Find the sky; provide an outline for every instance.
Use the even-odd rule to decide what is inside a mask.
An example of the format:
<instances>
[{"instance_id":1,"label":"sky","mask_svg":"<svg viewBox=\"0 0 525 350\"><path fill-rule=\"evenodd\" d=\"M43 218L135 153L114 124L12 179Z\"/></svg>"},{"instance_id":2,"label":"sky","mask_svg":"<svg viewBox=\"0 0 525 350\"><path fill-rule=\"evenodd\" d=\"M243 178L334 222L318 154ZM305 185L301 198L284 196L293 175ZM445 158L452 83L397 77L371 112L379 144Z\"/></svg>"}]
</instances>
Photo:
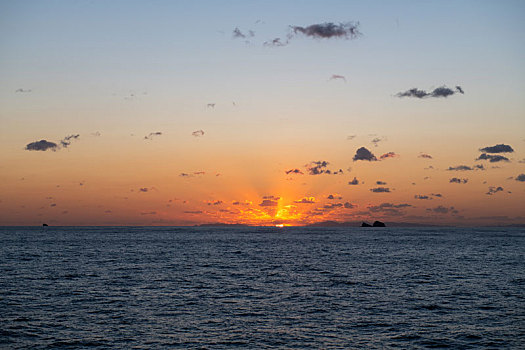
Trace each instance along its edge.
<instances>
[{"instance_id":1,"label":"sky","mask_svg":"<svg viewBox=\"0 0 525 350\"><path fill-rule=\"evenodd\" d=\"M439 225L501 225L525 223L525 34L525 1L220 1L3 1L0 7L0 225L189 225L212 223L263 225L303 225L326 221L406 222Z\"/></svg>"}]
</instances>

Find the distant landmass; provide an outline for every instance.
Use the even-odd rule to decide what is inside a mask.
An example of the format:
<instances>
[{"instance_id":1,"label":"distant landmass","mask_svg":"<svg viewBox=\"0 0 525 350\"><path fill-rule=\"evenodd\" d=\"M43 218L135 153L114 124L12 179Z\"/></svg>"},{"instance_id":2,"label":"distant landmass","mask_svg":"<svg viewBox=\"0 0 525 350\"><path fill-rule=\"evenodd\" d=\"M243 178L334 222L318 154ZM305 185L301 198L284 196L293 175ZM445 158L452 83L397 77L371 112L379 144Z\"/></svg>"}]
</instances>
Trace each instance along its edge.
<instances>
[{"instance_id":1,"label":"distant landmass","mask_svg":"<svg viewBox=\"0 0 525 350\"><path fill-rule=\"evenodd\" d=\"M362 227L362 221L339 222L335 221L325 221L316 223L305 225L308 227ZM420 223L396 222L386 222L386 227L420 227L439 226L435 225Z\"/></svg>"}]
</instances>

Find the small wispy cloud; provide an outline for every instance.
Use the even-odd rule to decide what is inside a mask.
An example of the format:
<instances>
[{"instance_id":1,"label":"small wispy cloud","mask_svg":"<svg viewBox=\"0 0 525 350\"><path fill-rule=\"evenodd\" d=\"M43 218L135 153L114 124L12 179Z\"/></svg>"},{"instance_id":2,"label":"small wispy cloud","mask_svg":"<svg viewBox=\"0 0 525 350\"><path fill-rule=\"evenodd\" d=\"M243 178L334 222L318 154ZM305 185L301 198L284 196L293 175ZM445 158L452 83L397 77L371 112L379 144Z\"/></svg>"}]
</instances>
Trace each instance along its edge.
<instances>
[{"instance_id":1,"label":"small wispy cloud","mask_svg":"<svg viewBox=\"0 0 525 350\"><path fill-rule=\"evenodd\" d=\"M351 185L357 185L359 184L359 180L355 177L354 176L353 180L349 181L348 184Z\"/></svg>"},{"instance_id":2,"label":"small wispy cloud","mask_svg":"<svg viewBox=\"0 0 525 350\"><path fill-rule=\"evenodd\" d=\"M406 91L397 93L395 96L400 98L407 97L412 97L421 99L426 98L445 98L454 94L459 93L464 94L464 90L460 86L456 86L455 91L445 86L441 86L429 92L415 88L410 89Z\"/></svg>"},{"instance_id":3,"label":"small wispy cloud","mask_svg":"<svg viewBox=\"0 0 525 350\"><path fill-rule=\"evenodd\" d=\"M384 187L378 187L370 189L371 192L376 193L389 193L391 192L390 188Z\"/></svg>"},{"instance_id":4,"label":"small wispy cloud","mask_svg":"<svg viewBox=\"0 0 525 350\"><path fill-rule=\"evenodd\" d=\"M359 30L359 22L349 22L336 24L331 22L324 22L326 23L316 24L310 25L305 27L301 26L290 26L294 34L301 34L310 37L320 39L340 38L349 39L354 39L362 35Z\"/></svg>"},{"instance_id":5,"label":"small wispy cloud","mask_svg":"<svg viewBox=\"0 0 525 350\"><path fill-rule=\"evenodd\" d=\"M434 158L430 155L425 153L422 153L417 157L422 158L428 159L432 159Z\"/></svg>"},{"instance_id":6,"label":"small wispy cloud","mask_svg":"<svg viewBox=\"0 0 525 350\"><path fill-rule=\"evenodd\" d=\"M155 137L157 136L161 136L162 134L162 132L151 132L151 133L143 138L146 140L151 140Z\"/></svg>"},{"instance_id":7,"label":"small wispy cloud","mask_svg":"<svg viewBox=\"0 0 525 350\"><path fill-rule=\"evenodd\" d=\"M454 177L450 179L449 182L450 183L466 184L468 181L468 179L466 178L461 179L461 178Z\"/></svg>"},{"instance_id":8,"label":"small wispy cloud","mask_svg":"<svg viewBox=\"0 0 525 350\"><path fill-rule=\"evenodd\" d=\"M347 81L345 77L346 76L334 74L328 79L329 81L334 80L341 80L345 82L346 83Z\"/></svg>"},{"instance_id":9,"label":"small wispy cloud","mask_svg":"<svg viewBox=\"0 0 525 350\"><path fill-rule=\"evenodd\" d=\"M495 187L496 186L490 186L488 190L489 191L485 193L488 195L492 195L498 192L500 192L504 191L503 187L499 186Z\"/></svg>"},{"instance_id":10,"label":"small wispy cloud","mask_svg":"<svg viewBox=\"0 0 525 350\"><path fill-rule=\"evenodd\" d=\"M196 137L200 137L204 135L206 133L202 130L197 130L193 132L192 131L192 136Z\"/></svg>"},{"instance_id":11,"label":"small wispy cloud","mask_svg":"<svg viewBox=\"0 0 525 350\"><path fill-rule=\"evenodd\" d=\"M387 153L386 153L380 156L380 160L382 160L390 158L395 158L400 156L394 152L389 152Z\"/></svg>"},{"instance_id":12,"label":"small wispy cloud","mask_svg":"<svg viewBox=\"0 0 525 350\"><path fill-rule=\"evenodd\" d=\"M295 169L286 170L285 172L287 175L292 174L298 174L302 175L303 173L300 169L294 168Z\"/></svg>"}]
</instances>

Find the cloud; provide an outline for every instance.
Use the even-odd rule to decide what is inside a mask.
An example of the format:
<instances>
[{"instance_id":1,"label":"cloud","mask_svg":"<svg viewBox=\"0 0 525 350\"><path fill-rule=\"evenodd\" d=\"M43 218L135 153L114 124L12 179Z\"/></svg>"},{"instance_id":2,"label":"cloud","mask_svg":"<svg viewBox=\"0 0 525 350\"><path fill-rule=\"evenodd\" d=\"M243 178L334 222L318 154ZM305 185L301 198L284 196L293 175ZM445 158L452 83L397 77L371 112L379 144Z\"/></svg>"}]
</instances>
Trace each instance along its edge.
<instances>
[{"instance_id":1,"label":"cloud","mask_svg":"<svg viewBox=\"0 0 525 350\"><path fill-rule=\"evenodd\" d=\"M196 210L194 211L184 211L185 214L201 214L204 212L200 210Z\"/></svg>"},{"instance_id":2,"label":"cloud","mask_svg":"<svg viewBox=\"0 0 525 350\"><path fill-rule=\"evenodd\" d=\"M291 169L284 172L288 175L289 174L301 174L302 176L303 172L302 171L296 168L295 169Z\"/></svg>"},{"instance_id":3,"label":"cloud","mask_svg":"<svg viewBox=\"0 0 525 350\"><path fill-rule=\"evenodd\" d=\"M389 152L387 153L386 153L380 156L380 160L391 158L394 158L400 156L398 155L394 152Z\"/></svg>"},{"instance_id":4,"label":"cloud","mask_svg":"<svg viewBox=\"0 0 525 350\"><path fill-rule=\"evenodd\" d=\"M356 135L349 135L348 137L347 135L347 140L352 140L358 136Z\"/></svg>"},{"instance_id":5,"label":"cloud","mask_svg":"<svg viewBox=\"0 0 525 350\"><path fill-rule=\"evenodd\" d=\"M359 22L350 22L335 24L331 22L324 22L326 23L316 24L310 25L306 27L298 26L291 26L291 28L295 34L299 33L309 37L321 39L338 38L354 39L361 35L358 28L359 26Z\"/></svg>"},{"instance_id":6,"label":"cloud","mask_svg":"<svg viewBox=\"0 0 525 350\"><path fill-rule=\"evenodd\" d=\"M375 182L377 183L375 184L380 185L386 185L387 183L383 181L379 181L381 180Z\"/></svg>"},{"instance_id":7,"label":"cloud","mask_svg":"<svg viewBox=\"0 0 525 350\"><path fill-rule=\"evenodd\" d=\"M378 187L370 189L371 192L376 193L389 193L391 192L389 188L383 187Z\"/></svg>"},{"instance_id":8,"label":"cloud","mask_svg":"<svg viewBox=\"0 0 525 350\"><path fill-rule=\"evenodd\" d=\"M436 193L437 194L432 193L431 195L435 197L441 197L439 198L443 197L442 194Z\"/></svg>"},{"instance_id":9,"label":"cloud","mask_svg":"<svg viewBox=\"0 0 525 350\"><path fill-rule=\"evenodd\" d=\"M215 105L217 104L213 103L208 103L207 106L207 108L215 108Z\"/></svg>"},{"instance_id":10,"label":"cloud","mask_svg":"<svg viewBox=\"0 0 525 350\"><path fill-rule=\"evenodd\" d=\"M358 185L359 183L359 181L355 176L354 179L348 182L349 185Z\"/></svg>"},{"instance_id":11,"label":"cloud","mask_svg":"<svg viewBox=\"0 0 525 350\"><path fill-rule=\"evenodd\" d=\"M193 132L192 131L192 136L197 137L203 136L206 133L202 130L198 130Z\"/></svg>"},{"instance_id":12,"label":"cloud","mask_svg":"<svg viewBox=\"0 0 525 350\"><path fill-rule=\"evenodd\" d=\"M468 181L469 180L465 178L461 179L456 177L454 177L450 179L449 182L450 183L466 184Z\"/></svg>"},{"instance_id":13,"label":"cloud","mask_svg":"<svg viewBox=\"0 0 525 350\"><path fill-rule=\"evenodd\" d=\"M415 199L424 200L432 200L432 198L426 195L415 195L414 197Z\"/></svg>"},{"instance_id":14,"label":"cloud","mask_svg":"<svg viewBox=\"0 0 525 350\"><path fill-rule=\"evenodd\" d=\"M299 200L295 200L294 203L303 204L314 204L316 202L314 197L305 197Z\"/></svg>"},{"instance_id":15,"label":"cloud","mask_svg":"<svg viewBox=\"0 0 525 350\"><path fill-rule=\"evenodd\" d=\"M429 92L415 88L410 89L404 92L400 92L395 95L397 97L412 97L421 99L424 98L437 98L441 97L445 98L456 93L464 94L463 90L460 86L456 86L456 90L453 90L445 86L440 87L436 88L430 92Z\"/></svg>"},{"instance_id":16,"label":"cloud","mask_svg":"<svg viewBox=\"0 0 525 350\"><path fill-rule=\"evenodd\" d=\"M72 140L74 140L78 139L80 135L78 134L74 134L76 135L71 135L67 136L60 141L61 146L65 148L66 148L70 145Z\"/></svg>"},{"instance_id":17,"label":"cloud","mask_svg":"<svg viewBox=\"0 0 525 350\"><path fill-rule=\"evenodd\" d=\"M281 38L275 38L269 41L265 41L263 44L265 46L274 47L278 47L285 46L289 44L289 41L283 42L282 43Z\"/></svg>"},{"instance_id":18,"label":"cloud","mask_svg":"<svg viewBox=\"0 0 525 350\"><path fill-rule=\"evenodd\" d=\"M349 202L345 202L344 204L344 208L348 209L352 209L358 206Z\"/></svg>"},{"instance_id":19,"label":"cloud","mask_svg":"<svg viewBox=\"0 0 525 350\"><path fill-rule=\"evenodd\" d=\"M91 133L91 136L98 137L102 136L100 135L102 134L98 131Z\"/></svg>"},{"instance_id":20,"label":"cloud","mask_svg":"<svg viewBox=\"0 0 525 350\"><path fill-rule=\"evenodd\" d=\"M498 192L503 191L504 191L503 187L499 186L498 187L490 186L487 193L486 194L488 195L492 195Z\"/></svg>"},{"instance_id":21,"label":"cloud","mask_svg":"<svg viewBox=\"0 0 525 350\"><path fill-rule=\"evenodd\" d=\"M368 208L369 212L374 213L383 213L383 214L395 216L396 215L403 215L404 213L402 210L406 208L412 207L412 205L404 203L400 204L386 203L381 203L380 205L374 206L369 206Z\"/></svg>"},{"instance_id":22,"label":"cloud","mask_svg":"<svg viewBox=\"0 0 525 350\"><path fill-rule=\"evenodd\" d=\"M139 192L147 192L150 190L148 188L144 187L140 188L139 187Z\"/></svg>"},{"instance_id":23,"label":"cloud","mask_svg":"<svg viewBox=\"0 0 525 350\"><path fill-rule=\"evenodd\" d=\"M45 151L50 150L55 151L58 149L58 145L56 143L47 141L45 140L39 140L41 141L37 141L27 144L25 148L25 149L31 151Z\"/></svg>"},{"instance_id":24,"label":"cloud","mask_svg":"<svg viewBox=\"0 0 525 350\"><path fill-rule=\"evenodd\" d=\"M501 144L497 144L497 145L485 147L478 149L482 152L491 153L510 153L514 152L513 148L509 145Z\"/></svg>"},{"instance_id":25,"label":"cloud","mask_svg":"<svg viewBox=\"0 0 525 350\"><path fill-rule=\"evenodd\" d=\"M338 174L343 174L342 168L336 171L334 171L327 169L329 162L325 161L313 161L310 163L305 165L306 168L309 175L331 174L335 175Z\"/></svg>"},{"instance_id":26,"label":"cloud","mask_svg":"<svg viewBox=\"0 0 525 350\"><path fill-rule=\"evenodd\" d=\"M278 202L273 200L268 199L264 199L259 205L259 206L264 207L273 207L278 205Z\"/></svg>"},{"instance_id":27,"label":"cloud","mask_svg":"<svg viewBox=\"0 0 525 350\"><path fill-rule=\"evenodd\" d=\"M334 80L344 80L342 81L346 82L346 80L345 76L341 75L334 74L328 79L329 81Z\"/></svg>"},{"instance_id":28,"label":"cloud","mask_svg":"<svg viewBox=\"0 0 525 350\"><path fill-rule=\"evenodd\" d=\"M20 88L16 90L15 89L15 93L29 93L33 91L30 89L26 89Z\"/></svg>"},{"instance_id":29,"label":"cloud","mask_svg":"<svg viewBox=\"0 0 525 350\"><path fill-rule=\"evenodd\" d=\"M427 209L427 211L431 211L440 214L446 214L450 212L450 213L457 214L458 212L453 206L449 207L445 207L440 205L434 208Z\"/></svg>"},{"instance_id":30,"label":"cloud","mask_svg":"<svg viewBox=\"0 0 525 350\"><path fill-rule=\"evenodd\" d=\"M248 206L252 204L252 202L250 201L246 201L242 202L238 201L235 201L231 204L233 205L237 205Z\"/></svg>"},{"instance_id":31,"label":"cloud","mask_svg":"<svg viewBox=\"0 0 525 350\"><path fill-rule=\"evenodd\" d=\"M278 196L268 195L269 196L264 196L261 198L266 199L278 200L282 199Z\"/></svg>"},{"instance_id":32,"label":"cloud","mask_svg":"<svg viewBox=\"0 0 525 350\"><path fill-rule=\"evenodd\" d=\"M159 136L162 135L162 132L151 132L151 133L143 138L146 140L152 140L155 136Z\"/></svg>"},{"instance_id":33,"label":"cloud","mask_svg":"<svg viewBox=\"0 0 525 350\"><path fill-rule=\"evenodd\" d=\"M156 211L151 211L149 212L141 212L140 215L156 215Z\"/></svg>"},{"instance_id":34,"label":"cloud","mask_svg":"<svg viewBox=\"0 0 525 350\"><path fill-rule=\"evenodd\" d=\"M385 140L384 138L376 137L374 138L370 141L370 142L374 144L375 147L378 147L378 143Z\"/></svg>"},{"instance_id":35,"label":"cloud","mask_svg":"<svg viewBox=\"0 0 525 350\"><path fill-rule=\"evenodd\" d=\"M337 194L329 194L327 197L327 199L332 200L337 200L335 199L339 200L342 199L342 196L341 196Z\"/></svg>"},{"instance_id":36,"label":"cloud","mask_svg":"<svg viewBox=\"0 0 525 350\"><path fill-rule=\"evenodd\" d=\"M432 159L434 158L430 155L425 153L422 153L417 157L421 158Z\"/></svg>"},{"instance_id":37,"label":"cloud","mask_svg":"<svg viewBox=\"0 0 525 350\"><path fill-rule=\"evenodd\" d=\"M494 162L498 162L502 161L509 162L509 160L507 157L500 155L494 155L483 153L475 160L488 160L492 163Z\"/></svg>"},{"instance_id":38,"label":"cloud","mask_svg":"<svg viewBox=\"0 0 525 350\"><path fill-rule=\"evenodd\" d=\"M363 147L360 147L356 152L356 153L353 158L353 161L363 160L370 161L377 161L377 159L374 154L370 152L367 148Z\"/></svg>"},{"instance_id":39,"label":"cloud","mask_svg":"<svg viewBox=\"0 0 525 350\"><path fill-rule=\"evenodd\" d=\"M223 204L223 201L221 200L217 200L215 201L209 201L205 202L208 203L206 204L210 206L213 205L219 205Z\"/></svg>"},{"instance_id":40,"label":"cloud","mask_svg":"<svg viewBox=\"0 0 525 350\"><path fill-rule=\"evenodd\" d=\"M516 181L525 182L525 174L519 174L515 179Z\"/></svg>"},{"instance_id":41,"label":"cloud","mask_svg":"<svg viewBox=\"0 0 525 350\"><path fill-rule=\"evenodd\" d=\"M445 170L450 171L464 171L481 170L485 170L484 166L481 164L477 164L472 167L464 165L459 165L454 167L450 167L447 169Z\"/></svg>"},{"instance_id":42,"label":"cloud","mask_svg":"<svg viewBox=\"0 0 525 350\"><path fill-rule=\"evenodd\" d=\"M248 33L248 34L241 33L243 32L238 28L237 27L233 30L232 35L232 37L235 38L244 38L251 37L255 36L255 32L253 30L249 30Z\"/></svg>"}]
</instances>

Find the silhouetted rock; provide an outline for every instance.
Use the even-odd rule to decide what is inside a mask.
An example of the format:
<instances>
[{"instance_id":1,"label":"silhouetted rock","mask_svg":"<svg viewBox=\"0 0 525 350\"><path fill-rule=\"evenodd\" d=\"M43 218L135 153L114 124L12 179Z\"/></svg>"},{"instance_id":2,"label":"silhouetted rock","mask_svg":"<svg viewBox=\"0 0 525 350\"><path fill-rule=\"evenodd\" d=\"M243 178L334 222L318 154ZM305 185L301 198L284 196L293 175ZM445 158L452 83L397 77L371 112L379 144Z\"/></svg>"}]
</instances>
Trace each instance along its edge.
<instances>
[{"instance_id":1,"label":"silhouetted rock","mask_svg":"<svg viewBox=\"0 0 525 350\"><path fill-rule=\"evenodd\" d=\"M45 223L44 222L42 226L45 227L47 227L49 225Z\"/></svg>"},{"instance_id":2,"label":"silhouetted rock","mask_svg":"<svg viewBox=\"0 0 525 350\"><path fill-rule=\"evenodd\" d=\"M361 225L361 227L371 227L373 226L365 222L364 221Z\"/></svg>"},{"instance_id":3,"label":"silhouetted rock","mask_svg":"<svg viewBox=\"0 0 525 350\"><path fill-rule=\"evenodd\" d=\"M375 227L386 227L385 223L379 221L375 221L372 226Z\"/></svg>"}]
</instances>

